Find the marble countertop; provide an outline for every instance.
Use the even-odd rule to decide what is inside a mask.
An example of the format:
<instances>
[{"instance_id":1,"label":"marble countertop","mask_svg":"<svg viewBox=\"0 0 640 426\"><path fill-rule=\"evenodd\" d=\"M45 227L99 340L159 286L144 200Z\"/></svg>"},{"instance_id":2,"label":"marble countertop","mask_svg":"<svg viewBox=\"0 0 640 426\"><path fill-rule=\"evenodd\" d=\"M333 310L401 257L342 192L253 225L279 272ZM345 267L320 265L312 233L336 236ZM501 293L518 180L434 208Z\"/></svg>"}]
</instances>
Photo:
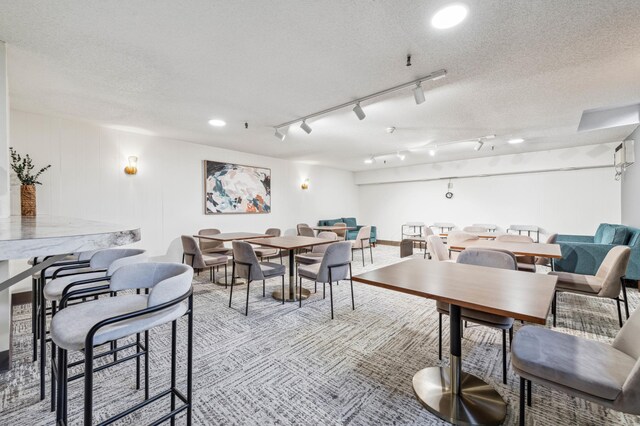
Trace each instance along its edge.
<instances>
[{"instance_id":1,"label":"marble countertop","mask_svg":"<svg viewBox=\"0 0 640 426\"><path fill-rule=\"evenodd\" d=\"M0 218L0 260L17 259L94 250L129 244L140 240L140 229L136 227L130 227L114 224L67 217L45 216L30 217L13 216L6 218Z\"/></svg>"}]
</instances>

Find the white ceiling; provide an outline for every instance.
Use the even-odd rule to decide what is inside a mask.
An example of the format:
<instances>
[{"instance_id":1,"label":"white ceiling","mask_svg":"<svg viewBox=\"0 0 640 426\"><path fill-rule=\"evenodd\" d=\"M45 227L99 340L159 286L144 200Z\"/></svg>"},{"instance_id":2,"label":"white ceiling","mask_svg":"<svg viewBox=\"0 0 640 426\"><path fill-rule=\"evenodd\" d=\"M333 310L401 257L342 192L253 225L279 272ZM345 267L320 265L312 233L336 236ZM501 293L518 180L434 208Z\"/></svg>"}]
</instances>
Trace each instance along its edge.
<instances>
[{"instance_id":1,"label":"white ceiling","mask_svg":"<svg viewBox=\"0 0 640 426\"><path fill-rule=\"evenodd\" d=\"M576 133L582 110L640 102L640 8L637 0L462 0L469 8L469 16L460 26L447 30L434 30L428 23L434 12L451 1L301 0L278 1L146 0L131 2L111 0L0 1L0 38L9 44L9 73L11 101L13 108L79 118L105 125L134 127L165 136L237 150L355 170L385 166L379 161L370 167L362 163L367 156L496 133L495 150L474 151L472 142L441 149L435 158L422 151L410 153L404 163L421 163L589 144L621 140L633 130L628 127ZM294 124L283 143L274 137L271 126L423 76L442 67L448 70L448 78L425 84L427 101L415 106L410 88L362 105L368 117L360 122L349 109L308 121L314 131L308 136ZM206 122L220 117L229 123L223 128L212 128ZM511 136L528 139L521 145L505 144ZM413 67L404 66L406 53L413 54ZM387 167L401 163L390 155ZM398 128L392 135L384 131L389 125Z\"/></svg>"}]
</instances>

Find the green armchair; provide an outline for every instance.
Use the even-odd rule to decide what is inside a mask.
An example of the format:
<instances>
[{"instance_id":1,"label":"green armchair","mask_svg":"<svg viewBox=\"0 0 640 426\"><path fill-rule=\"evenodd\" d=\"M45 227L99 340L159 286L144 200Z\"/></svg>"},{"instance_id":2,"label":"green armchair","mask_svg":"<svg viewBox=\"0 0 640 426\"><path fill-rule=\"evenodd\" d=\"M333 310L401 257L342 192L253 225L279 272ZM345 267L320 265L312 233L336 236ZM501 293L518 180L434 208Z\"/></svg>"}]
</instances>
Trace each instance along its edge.
<instances>
[{"instance_id":1,"label":"green armchair","mask_svg":"<svg viewBox=\"0 0 640 426\"><path fill-rule=\"evenodd\" d=\"M631 280L640 280L640 229L619 225L602 223L598 228L594 236L572 235L558 235L557 242L561 246L562 259L555 259L554 264L555 270L583 274L594 275L608 252L617 245L628 245L631 249L631 254L625 278Z\"/></svg>"},{"instance_id":2,"label":"green armchair","mask_svg":"<svg viewBox=\"0 0 640 426\"><path fill-rule=\"evenodd\" d=\"M356 218L352 217L345 217L341 218L325 220L318 220L318 226L331 226L337 223L345 223L348 228L356 228L347 231L346 238L348 240L355 240L358 232L364 225L358 225ZM371 226L371 243L374 244L376 243L377 230L375 226Z\"/></svg>"}]
</instances>

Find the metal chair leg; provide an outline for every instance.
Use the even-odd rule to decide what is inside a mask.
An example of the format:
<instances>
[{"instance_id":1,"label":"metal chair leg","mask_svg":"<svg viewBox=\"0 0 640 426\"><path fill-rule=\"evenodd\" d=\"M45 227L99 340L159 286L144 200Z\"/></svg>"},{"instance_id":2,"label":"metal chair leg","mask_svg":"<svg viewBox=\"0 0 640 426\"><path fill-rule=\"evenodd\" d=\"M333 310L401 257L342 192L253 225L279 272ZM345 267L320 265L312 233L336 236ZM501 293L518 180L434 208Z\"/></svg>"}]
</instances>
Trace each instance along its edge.
<instances>
[{"instance_id":1,"label":"metal chair leg","mask_svg":"<svg viewBox=\"0 0 640 426\"><path fill-rule=\"evenodd\" d=\"M372 250L372 246L373 245L369 244L370 254L371 263L373 264L373 257Z\"/></svg>"},{"instance_id":2,"label":"metal chair leg","mask_svg":"<svg viewBox=\"0 0 640 426\"><path fill-rule=\"evenodd\" d=\"M55 343L51 339L51 371L50 378L51 382L50 391L51 395L50 407L50 411L54 413L56 406L56 392L57 388L55 378L55 369L56 361L57 347ZM56 302L52 300L52 308L51 312L53 317L56 312Z\"/></svg>"},{"instance_id":3,"label":"metal chair leg","mask_svg":"<svg viewBox=\"0 0 640 426\"><path fill-rule=\"evenodd\" d=\"M284 306L285 302L285 278L283 274L282 276L282 303Z\"/></svg>"},{"instance_id":4,"label":"metal chair leg","mask_svg":"<svg viewBox=\"0 0 640 426\"><path fill-rule=\"evenodd\" d=\"M627 292L625 284L625 279L623 278L625 277L621 278L622 290L624 298L624 302L626 318L627 320L629 317L629 310L628 303Z\"/></svg>"},{"instance_id":5,"label":"metal chair leg","mask_svg":"<svg viewBox=\"0 0 640 426\"><path fill-rule=\"evenodd\" d=\"M519 412L520 410L519 417L519 424L520 426L524 426L525 424L525 379L521 377L520 380L520 384L519 407Z\"/></svg>"},{"instance_id":6,"label":"metal chair leg","mask_svg":"<svg viewBox=\"0 0 640 426\"><path fill-rule=\"evenodd\" d=\"M93 345L85 345L85 357L84 364L85 362L84 375L84 425L92 425L93 399Z\"/></svg>"},{"instance_id":7,"label":"metal chair leg","mask_svg":"<svg viewBox=\"0 0 640 426\"><path fill-rule=\"evenodd\" d=\"M331 319L334 319L333 299L332 294L332 282L329 282L330 290L330 295L331 313Z\"/></svg>"},{"instance_id":8,"label":"metal chair leg","mask_svg":"<svg viewBox=\"0 0 640 426\"><path fill-rule=\"evenodd\" d=\"M247 279L247 286L246 303L245 316L248 316L248 310L249 292L250 283ZM283 296L284 298L284 295Z\"/></svg>"},{"instance_id":9,"label":"metal chair leg","mask_svg":"<svg viewBox=\"0 0 640 426\"><path fill-rule=\"evenodd\" d=\"M266 295L266 280L262 280L263 282L263 299Z\"/></svg>"},{"instance_id":10,"label":"metal chair leg","mask_svg":"<svg viewBox=\"0 0 640 426\"><path fill-rule=\"evenodd\" d=\"M618 314L619 324L621 328L623 325L622 314L621 310L621 306L619 297L616 297L617 308Z\"/></svg>"},{"instance_id":11,"label":"metal chair leg","mask_svg":"<svg viewBox=\"0 0 640 426\"><path fill-rule=\"evenodd\" d=\"M442 315L443 314L439 313L439 324L438 343L438 356L439 360L442 360Z\"/></svg>"},{"instance_id":12,"label":"metal chair leg","mask_svg":"<svg viewBox=\"0 0 640 426\"><path fill-rule=\"evenodd\" d=\"M353 288L352 271L351 264L349 264L349 277L351 290L352 306L352 310L355 310L354 293Z\"/></svg>"},{"instance_id":13,"label":"metal chair leg","mask_svg":"<svg viewBox=\"0 0 640 426\"><path fill-rule=\"evenodd\" d=\"M170 374L171 388L174 389L176 388L176 369L177 347L177 320L173 320L171 326L172 330L171 343L171 370ZM175 410L176 396L174 392L171 392L171 409L172 413ZM175 426L175 417L172 417L170 421L171 426Z\"/></svg>"},{"instance_id":14,"label":"metal chair leg","mask_svg":"<svg viewBox=\"0 0 640 426\"><path fill-rule=\"evenodd\" d=\"M299 280L299 285L298 289L299 293L299 306L301 309L302 303L302 279L301 277L297 277Z\"/></svg>"},{"instance_id":15,"label":"metal chair leg","mask_svg":"<svg viewBox=\"0 0 640 426\"><path fill-rule=\"evenodd\" d=\"M527 380L527 405L531 407L532 405L532 382L529 380Z\"/></svg>"},{"instance_id":16,"label":"metal chair leg","mask_svg":"<svg viewBox=\"0 0 640 426\"><path fill-rule=\"evenodd\" d=\"M556 327L557 307L557 292L558 291L554 292L554 296L552 302L552 307L553 323L553 327Z\"/></svg>"},{"instance_id":17,"label":"metal chair leg","mask_svg":"<svg viewBox=\"0 0 640 426\"><path fill-rule=\"evenodd\" d=\"M506 331L504 328L502 331L502 350L503 372L503 384L507 384L507 365L506 344Z\"/></svg>"},{"instance_id":18,"label":"metal chair leg","mask_svg":"<svg viewBox=\"0 0 640 426\"><path fill-rule=\"evenodd\" d=\"M235 262L232 268L232 277L230 291L229 308L231 308L232 297L233 289L235 281Z\"/></svg>"},{"instance_id":19,"label":"metal chair leg","mask_svg":"<svg viewBox=\"0 0 640 426\"><path fill-rule=\"evenodd\" d=\"M362 264L364 268L365 265L365 259L364 250L364 246L362 246L361 248L362 260Z\"/></svg>"}]
</instances>

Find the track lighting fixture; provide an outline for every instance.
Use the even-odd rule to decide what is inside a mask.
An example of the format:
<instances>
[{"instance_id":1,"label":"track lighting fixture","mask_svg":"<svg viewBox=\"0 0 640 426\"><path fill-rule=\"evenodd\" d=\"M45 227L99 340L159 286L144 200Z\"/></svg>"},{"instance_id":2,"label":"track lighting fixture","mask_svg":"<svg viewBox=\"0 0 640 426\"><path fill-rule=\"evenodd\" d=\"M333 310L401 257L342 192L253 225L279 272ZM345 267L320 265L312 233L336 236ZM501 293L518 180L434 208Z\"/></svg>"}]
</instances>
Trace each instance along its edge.
<instances>
[{"instance_id":1,"label":"track lighting fixture","mask_svg":"<svg viewBox=\"0 0 640 426\"><path fill-rule=\"evenodd\" d=\"M277 137L280 141L284 141L285 137L286 139L286 134L280 132L279 129L275 128L275 137Z\"/></svg>"},{"instance_id":2,"label":"track lighting fixture","mask_svg":"<svg viewBox=\"0 0 640 426\"><path fill-rule=\"evenodd\" d=\"M296 123L303 122L300 126L305 132L310 133L312 129L306 124L306 120L312 118L328 114L335 111L348 107L352 107L355 103L354 112L360 120L364 119L366 115L360 105L361 102L370 100L394 92L414 86L413 87L413 92L416 103L419 104L425 102L425 97L421 83L427 81L434 81L444 78L447 74L445 68L431 73L421 78L385 89L360 98L319 111L275 126L276 129L284 128Z\"/></svg>"},{"instance_id":3,"label":"track lighting fixture","mask_svg":"<svg viewBox=\"0 0 640 426\"><path fill-rule=\"evenodd\" d=\"M480 151L482 148L484 144L481 140L480 141L479 139L474 148L475 151Z\"/></svg>"},{"instance_id":4,"label":"track lighting fixture","mask_svg":"<svg viewBox=\"0 0 640 426\"><path fill-rule=\"evenodd\" d=\"M312 128L306 123L306 120L303 120L300 126L300 128L306 132L308 134L310 134L312 132Z\"/></svg>"},{"instance_id":5,"label":"track lighting fixture","mask_svg":"<svg viewBox=\"0 0 640 426\"><path fill-rule=\"evenodd\" d=\"M421 82L418 82L416 86L413 90L414 98L417 105L419 105L425 102L425 97L424 92L421 86Z\"/></svg>"},{"instance_id":6,"label":"track lighting fixture","mask_svg":"<svg viewBox=\"0 0 640 426\"><path fill-rule=\"evenodd\" d=\"M359 102L358 102L353 109L353 111L358 118L359 120L363 120L366 116L366 115L361 107Z\"/></svg>"}]
</instances>

